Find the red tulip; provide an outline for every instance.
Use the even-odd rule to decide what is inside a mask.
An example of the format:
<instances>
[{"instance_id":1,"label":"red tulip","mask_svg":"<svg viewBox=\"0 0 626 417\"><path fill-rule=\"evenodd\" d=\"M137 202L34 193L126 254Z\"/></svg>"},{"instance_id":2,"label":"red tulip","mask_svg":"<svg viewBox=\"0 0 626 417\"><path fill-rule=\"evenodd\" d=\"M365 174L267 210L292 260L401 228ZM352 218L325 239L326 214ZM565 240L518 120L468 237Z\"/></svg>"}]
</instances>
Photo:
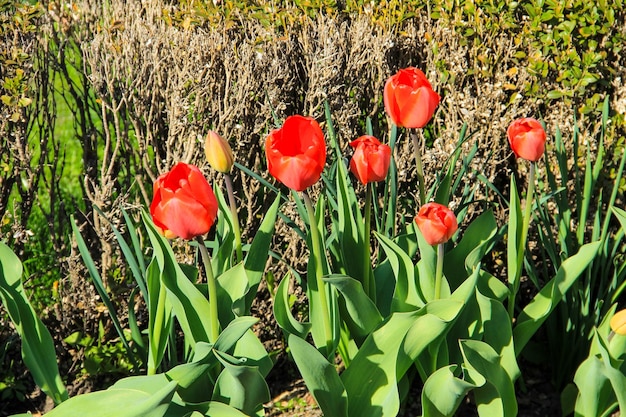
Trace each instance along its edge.
<instances>
[{"instance_id":1,"label":"red tulip","mask_svg":"<svg viewBox=\"0 0 626 417\"><path fill-rule=\"evenodd\" d=\"M432 89L431 85L425 75L421 70L411 67L402 69L388 79L384 87L384 94L383 94L385 110L392 120L397 126L409 128L421 128L427 125L433 115L441 97Z\"/></svg>"},{"instance_id":2,"label":"red tulip","mask_svg":"<svg viewBox=\"0 0 626 417\"><path fill-rule=\"evenodd\" d=\"M421 207L415 219L417 225L428 244L433 245L439 244L447 242L458 229L458 225L456 217L452 211L447 207L438 203L431 202L426 204Z\"/></svg>"},{"instance_id":3,"label":"red tulip","mask_svg":"<svg viewBox=\"0 0 626 417\"><path fill-rule=\"evenodd\" d=\"M385 144L381 144L379 140L373 136L368 135L364 135L349 143L355 150L350 163L350 170L359 180L363 184L385 180L390 163L391 151L389 146Z\"/></svg>"},{"instance_id":4,"label":"red tulip","mask_svg":"<svg viewBox=\"0 0 626 417\"><path fill-rule=\"evenodd\" d=\"M215 222L218 210L218 203L211 187L200 170L195 166L180 162L168 172L158 177L153 186L153 200L150 207L150 212L155 225L160 228L164 236L170 238L178 236L188 240L208 232Z\"/></svg>"},{"instance_id":5,"label":"red tulip","mask_svg":"<svg viewBox=\"0 0 626 417\"><path fill-rule=\"evenodd\" d=\"M271 132L266 140L266 155L270 174L286 186L297 191L301 191L312 185L319 180L326 161L326 147L323 133L319 125L313 118L296 115L287 118L282 127Z\"/></svg>"},{"instance_id":6,"label":"red tulip","mask_svg":"<svg viewBox=\"0 0 626 417\"><path fill-rule=\"evenodd\" d=\"M522 118L516 120L511 123L507 130L507 134L510 145L516 156L534 162L540 159L545 150L546 134L541 124L536 120L532 118Z\"/></svg>"}]
</instances>

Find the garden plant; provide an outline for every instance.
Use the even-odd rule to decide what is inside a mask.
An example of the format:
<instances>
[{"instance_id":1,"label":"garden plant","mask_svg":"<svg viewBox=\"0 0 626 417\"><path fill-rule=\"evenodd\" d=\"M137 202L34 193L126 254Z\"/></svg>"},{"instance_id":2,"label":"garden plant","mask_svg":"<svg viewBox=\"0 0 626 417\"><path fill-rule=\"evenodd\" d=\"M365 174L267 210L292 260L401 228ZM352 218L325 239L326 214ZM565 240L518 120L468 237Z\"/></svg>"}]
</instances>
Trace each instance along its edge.
<instances>
[{"instance_id":1,"label":"garden plant","mask_svg":"<svg viewBox=\"0 0 626 417\"><path fill-rule=\"evenodd\" d=\"M625 17L621 2L589 9L575 1L563 5L531 0L509 5L469 1L382 5L306 3L253 6L229 2L129 5L107 9L109 20L87 13L88 3L48 3L46 8L8 1L1 3L3 37L17 33L22 42L3 49L3 140L0 206L3 222L33 213L42 192L48 199L41 212L52 237L48 249L67 254L72 286L92 291L88 302L99 313L81 330L56 329L38 289L27 286L39 260L29 248L29 223L15 223L0 246L0 301L7 325L20 338L20 358L38 388L49 398L45 416L273 416L274 381L288 366L301 379L314 406L301 413L330 416L525 416L520 399L527 393L528 373L538 370L557 393L558 415L611 416L626 411L626 225L624 108L614 110L601 79L604 74L626 74L624 68L605 69L607 55L619 55L626 28L613 32L601 22ZM337 68L315 71L339 52L324 56L324 42L303 35L295 49L310 50L292 69L307 80L299 84L277 69L273 83L259 86L254 72L240 63L246 56L254 69L292 52L291 37L339 18L357 28L363 15L373 27L381 27L411 41L409 19L435 21L460 34L466 52L475 58L472 74L493 80L514 80L524 58L527 74L546 77L556 70L558 85L543 93L527 77L497 88L505 102L486 116L456 109L469 87L455 90L455 78L464 75L440 54L445 42L424 38L429 52L375 70L346 59L356 78L335 79ZM51 101L64 100L80 143L83 180L79 186L61 183L73 144L61 142ZM80 394L71 388L62 357L70 345L82 351L84 373L107 374L110 379ZM177 63L161 53L163 39L146 33L148 22L171 36L169 42L203 54L200 33L211 37L225 55L201 55ZM499 60L481 47L479 35L491 41L515 26L515 54ZM578 115L565 120L550 118L550 105L528 106L519 103L521 95L564 104ZM22 392L1 387L1 401L17 403ZM51 296L61 301L60 277L52 273ZM158 65L172 64L181 78L165 78ZM386 41L375 47L393 56L404 53ZM36 37L36 19L48 22L46 36ZM83 198L66 205L62 196L79 190ZM203 86L206 74L217 68L220 76ZM357 79L370 70L377 74L361 85ZM143 21L120 17L141 10ZM210 29L219 23L231 38ZM496 76L502 60L512 67ZM271 343L266 333L271 324L276 329ZM16 417L32 414L8 407ZM470 101L481 101L478 85ZM546 37L530 37L540 27Z\"/></svg>"}]
</instances>

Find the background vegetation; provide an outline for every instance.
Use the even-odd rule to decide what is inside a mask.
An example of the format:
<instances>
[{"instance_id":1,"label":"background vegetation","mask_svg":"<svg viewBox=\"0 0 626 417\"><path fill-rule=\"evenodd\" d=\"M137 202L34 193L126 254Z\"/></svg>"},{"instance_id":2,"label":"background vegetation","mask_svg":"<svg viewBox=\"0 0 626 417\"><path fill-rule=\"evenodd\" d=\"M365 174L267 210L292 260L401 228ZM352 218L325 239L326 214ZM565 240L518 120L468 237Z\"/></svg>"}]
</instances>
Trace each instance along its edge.
<instances>
[{"instance_id":1,"label":"background vegetation","mask_svg":"<svg viewBox=\"0 0 626 417\"><path fill-rule=\"evenodd\" d=\"M72 238L69 216L74 214L115 303L126 304L131 283L109 225L92 206L97 205L115 226L123 225L122 210L149 204L152 180L178 160L203 164L201 140L209 128L229 139L239 164L264 174L263 139L275 120L297 113L322 117L324 101L330 106L342 146L365 131L365 117L372 117L374 133L381 138L388 129L382 106L382 88L388 75L410 64L424 70L443 100L425 136L429 147L424 159L426 171L434 174L453 150L463 123L467 123L478 150L470 168L505 189L515 163L503 134L512 119L523 116L541 117L552 132L559 126L569 168L581 166L588 148L597 152L601 105L608 96L612 111L604 140L604 168L593 204L601 207L608 195L599 192L603 183L621 183L616 205L624 206L625 179L615 177L625 144L626 80L626 13L623 1L580 1L522 0L517 2L469 0L397 1L184 1L104 2L92 0L36 2L0 0L0 236L24 261L27 288L35 305L54 335L68 384L79 393L129 370L123 359L124 345L114 336L106 310L88 279ZM16 410L4 404L29 403L40 407L18 353L19 341L2 315L0 335L0 413ZM244 174L235 176L245 237L258 228L259 216L272 201L255 178ZM270 294L264 287L254 305L264 321L257 330L265 335L269 349L280 350L280 337L269 317ZM289 238L291 230L283 224L276 246L302 270L300 240ZM399 180L414 182L407 140L398 142ZM145 320L139 305L137 320ZM566 372L575 372L576 360Z\"/></svg>"}]
</instances>

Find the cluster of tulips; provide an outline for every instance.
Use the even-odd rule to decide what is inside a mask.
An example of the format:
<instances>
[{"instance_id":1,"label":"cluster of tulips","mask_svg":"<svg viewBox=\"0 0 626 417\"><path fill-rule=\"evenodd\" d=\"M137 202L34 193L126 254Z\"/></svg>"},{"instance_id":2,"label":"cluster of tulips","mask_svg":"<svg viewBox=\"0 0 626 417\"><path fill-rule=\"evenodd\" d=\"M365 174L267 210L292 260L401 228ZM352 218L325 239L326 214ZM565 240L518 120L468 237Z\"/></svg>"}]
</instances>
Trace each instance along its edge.
<instances>
[{"instance_id":1,"label":"cluster of tulips","mask_svg":"<svg viewBox=\"0 0 626 417\"><path fill-rule=\"evenodd\" d=\"M211 186L199 167L181 161L154 181L151 208L141 216L151 246L149 263L135 234L136 224L124 213L131 244L112 226L138 286L128 302L132 344L127 339L77 226L73 225L78 247L119 334L140 371L147 367L147 374L120 379L109 389L69 398L58 371L52 340L28 303L20 284L21 264L10 250L0 243L0 294L15 323L32 322L33 326L20 326L26 361L38 385L58 404L49 417L76 415L237 417L264 414L264 404L270 401L266 378L274 363L250 327L259 320L251 316L251 305L264 275L280 204L291 197L304 221L304 229L291 222L310 250L305 278L292 269L275 288L268 279L276 322L282 328L289 352L323 413L332 417L397 416L413 379L420 378L422 417L453 416L469 393L481 417L506 417L518 415L515 385L521 374L517 359L526 345L599 252L601 240L579 245L577 254L569 254L526 307L517 303L533 206L536 165L545 153L547 134L541 123L531 117L513 120L506 132L513 154L531 164L523 212L513 175L511 179L508 225L499 228L492 210L482 212L469 222L448 208L459 146L433 196L433 186L427 195L418 136L413 130L426 127L441 101L422 71L408 67L391 76L384 86L384 106L391 123L387 144L368 133L348 142L354 153L346 167L327 107L325 128L336 158L328 164L326 135L314 117L291 115L264 139L268 173L289 190L289 198L256 173L264 185L278 193L250 243L241 241L235 192L230 175L236 160L227 141L214 131L208 132L204 146L207 163L224 176L226 195ZM568 407L581 416L608 415L617 408L626 409L626 310L615 313L615 304L594 334L589 357L581 366L568 393ZM409 224L396 226L397 184L394 151L398 128L406 128L413 143L419 209ZM506 232L507 282L483 269L482 258ZM179 264L168 239L193 240L203 267ZM303 323L293 316L289 291L292 274L305 289L308 312ZM132 298L140 290L149 313L148 342L135 323ZM184 337L183 364L176 355L176 322ZM308 190L324 177L324 186L314 205ZM358 201L355 186L365 186L365 201ZM614 210L615 215L626 223L626 212ZM380 245L374 257L371 242ZM207 280L197 279L202 269ZM338 355L344 367L335 366ZM358 182L353 186L349 172Z\"/></svg>"},{"instance_id":2,"label":"cluster of tulips","mask_svg":"<svg viewBox=\"0 0 626 417\"><path fill-rule=\"evenodd\" d=\"M209 232L217 217L217 201L210 186L199 169L195 166L181 162L156 180L154 186L154 197L150 209L153 221L166 237L196 238ZM266 137L265 145L268 171L274 178L292 190L302 192L319 181L326 164L326 144L323 131L315 118L295 115L286 118L282 127L274 130ZM440 97L434 90L423 72L416 68L411 67L401 70L387 80L384 89L384 105L388 116L396 126L412 129L422 128L429 123L440 101ZM390 146L371 135L364 135L348 143L354 150L349 166L351 172L360 183L367 187L371 183L386 180L392 154ZM531 161L528 207L533 196L535 164L545 152L546 134L540 122L532 118L523 118L514 121L508 128L507 135L512 150L518 158ZM442 246L456 233L458 226L456 216L447 206L434 202L423 201L414 220L428 244ZM209 131L205 141L205 156L212 169L228 174L234 165L234 157L228 142L215 132ZM416 162L421 182L423 178L420 155L416 153ZM420 196L424 196L424 183L420 182ZM440 277L438 273L436 287L439 294ZM368 194L366 204L370 203L372 196ZM414 144L417 153L420 145Z\"/></svg>"}]
</instances>

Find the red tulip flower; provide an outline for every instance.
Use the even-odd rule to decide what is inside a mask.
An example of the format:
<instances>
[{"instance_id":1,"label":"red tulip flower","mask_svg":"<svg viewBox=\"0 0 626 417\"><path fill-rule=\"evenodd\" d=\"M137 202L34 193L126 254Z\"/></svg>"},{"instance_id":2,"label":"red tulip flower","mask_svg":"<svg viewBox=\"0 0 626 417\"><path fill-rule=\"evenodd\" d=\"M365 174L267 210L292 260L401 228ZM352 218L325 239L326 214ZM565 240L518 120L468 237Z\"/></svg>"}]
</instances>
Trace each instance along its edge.
<instances>
[{"instance_id":1,"label":"red tulip flower","mask_svg":"<svg viewBox=\"0 0 626 417\"><path fill-rule=\"evenodd\" d=\"M413 128L421 128L427 125L434 113L440 101L440 96L432 89L431 85L425 75L421 70L411 67L402 69L388 79L385 85L383 94L385 110L395 124L400 127Z\"/></svg>"},{"instance_id":2,"label":"red tulip flower","mask_svg":"<svg viewBox=\"0 0 626 417\"><path fill-rule=\"evenodd\" d=\"M296 115L287 118L282 127L271 132L266 140L266 155L270 174L286 186L297 191L302 191L318 181L323 170L326 160L326 146L323 133L319 125L313 118Z\"/></svg>"},{"instance_id":3,"label":"red tulip flower","mask_svg":"<svg viewBox=\"0 0 626 417\"><path fill-rule=\"evenodd\" d=\"M516 156L527 160L535 162L539 160L545 151L546 133L541 124L536 119L530 118L523 118L515 120L511 123L507 130L507 134L510 145Z\"/></svg>"},{"instance_id":4,"label":"red tulip flower","mask_svg":"<svg viewBox=\"0 0 626 417\"><path fill-rule=\"evenodd\" d=\"M200 170L195 166L180 162L169 171L159 176L153 187L153 200L150 207L150 213L155 224L162 232L165 237L172 238L177 236L188 240L206 233L210 230L216 220L218 209L218 203L211 187Z\"/></svg>"},{"instance_id":5,"label":"red tulip flower","mask_svg":"<svg viewBox=\"0 0 626 417\"><path fill-rule=\"evenodd\" d=\"M356 149L350 162L350 170L363 185L373 182L383 181L387 174L390 163L391 154L391 150L389 146L381 143L375 136L364 135L351 142L349 145Z\"/></svg>"},{"instance_id":6,"label":"red tulip flower","mask_svg":"<svg viewBox=\"0 0 626 417\"><path fill-rule=\"evenodd\" d=\"M429 245L437 245L447 242L458 229L458 223L456 217L452 211L447 207L438 203L431 202L426 204L421 207L415 219L416 224Z\"/></svg>"}]
</instances>

